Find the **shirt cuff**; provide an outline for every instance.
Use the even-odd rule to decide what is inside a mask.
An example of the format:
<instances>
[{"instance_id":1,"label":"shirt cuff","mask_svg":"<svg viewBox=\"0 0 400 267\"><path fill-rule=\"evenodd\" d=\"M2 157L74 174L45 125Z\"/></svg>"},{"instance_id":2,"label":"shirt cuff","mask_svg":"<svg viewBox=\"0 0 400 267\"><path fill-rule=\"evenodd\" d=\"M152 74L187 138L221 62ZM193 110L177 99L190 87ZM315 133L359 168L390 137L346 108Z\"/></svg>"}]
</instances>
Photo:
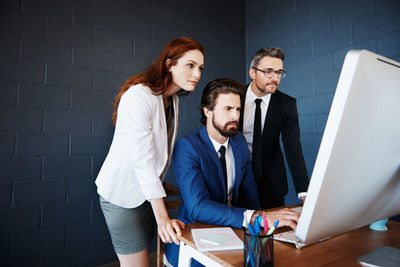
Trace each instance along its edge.
<instances>
[{"instance_id":1,"label":"shirt cuff","mask_svg":"<svg viewBox=\"0 0 400 267\"><path fill-rule=\"evenodd\" d=\"M244 219L242 225L243 227L247 228L247 223L251 222L251 217L252 219L253 213L256 211L252 210L245 210L243 214L244 215Z\"/></svg>"},{"instance_id":2,"label":"shirt cuff","mask_svg":"<svg viewBox=\"0 0 400 267\"><path fill-rule=\"evenodd\" d=\"M297 196L300 200L303 196L307 196L307 192L301 192L297 194Z\"/></svg>"},{"instance_id":3,"label":"shirt cuff","mask_svg":"<svg viewBox=\"0 0 400 267\"><path fill-rule=\"evenodd\" d=\"M143 194L147 200L162 198L163 198L167 196L164 188L160 180L157 181L153 183L142 185L141 187Z\"/></svg>"}]
</instances>

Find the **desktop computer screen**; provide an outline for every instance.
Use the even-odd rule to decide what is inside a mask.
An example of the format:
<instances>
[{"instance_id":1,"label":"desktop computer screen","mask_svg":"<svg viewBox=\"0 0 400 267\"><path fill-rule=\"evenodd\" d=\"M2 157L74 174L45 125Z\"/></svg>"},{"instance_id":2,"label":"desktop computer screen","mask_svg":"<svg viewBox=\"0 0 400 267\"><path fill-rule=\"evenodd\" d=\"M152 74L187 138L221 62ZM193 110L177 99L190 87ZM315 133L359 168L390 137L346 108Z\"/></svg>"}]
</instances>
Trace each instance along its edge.
<instances>
[{"instance_id":1,"label":"desktop computer screen","mask_svg":"<svg viewBox=\"0 0 400 267\"><path fill-rule=\"evenodd\" d=\"M375 221L400 214L400 63L394 61L365 50L352 50L347 53L341 72L310 182L307 195L297 227L296 236L306 244L310 244L363 226Z\"/></svg>"}]
</instances>

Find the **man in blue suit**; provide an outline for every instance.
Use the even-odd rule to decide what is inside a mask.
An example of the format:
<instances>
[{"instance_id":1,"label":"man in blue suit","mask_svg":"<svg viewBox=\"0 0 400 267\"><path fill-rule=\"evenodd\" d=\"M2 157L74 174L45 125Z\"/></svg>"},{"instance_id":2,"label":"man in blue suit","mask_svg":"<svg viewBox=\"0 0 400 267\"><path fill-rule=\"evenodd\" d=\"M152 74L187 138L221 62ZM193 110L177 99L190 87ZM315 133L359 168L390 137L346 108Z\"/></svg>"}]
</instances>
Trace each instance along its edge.
<instances>
[{"instance_id":1,"label":"man in blue suit","mask_svg":"<svg viewBox=\"0 0 400 267\"><path fill-rule=\"evenodd\" d=\"M230 79L218 79L207 84L203 92L201 103L201 121L205 126L190 133L176 142L173 162L177 183L180 190L182 201L179 219L185 223L200 222L238 228L246 226L246 221L253 221L256 213L260 213L257 188L252 171L248 148L245 138L238 130L241 103L240 97L245 88L239 83ZM300 214L287 209L267 213L267 219L270 224L280 219L280 226L288 226L295 228ZM179 247L174 244L168 244L166 248L166 255L169 263L176 267L178 262ZM196 261L192 266L198 266Z\"/></svg>"}]
</instances>

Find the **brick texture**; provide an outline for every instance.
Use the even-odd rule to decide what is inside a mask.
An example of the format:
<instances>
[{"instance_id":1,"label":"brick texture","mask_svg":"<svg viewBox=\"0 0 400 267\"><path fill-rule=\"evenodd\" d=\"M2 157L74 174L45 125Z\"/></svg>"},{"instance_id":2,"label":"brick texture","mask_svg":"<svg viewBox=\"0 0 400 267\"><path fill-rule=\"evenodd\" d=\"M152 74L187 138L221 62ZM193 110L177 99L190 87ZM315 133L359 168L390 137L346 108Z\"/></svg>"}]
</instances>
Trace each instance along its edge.
<instances>
[{"instance_id":1,"label":"brick texture","mask_svg":"<svg viewBox=\"0 0 400 267\"><path fill-rule=\"evenodd\" d=\"M41 157L19 157L11 158L1 157L0 162L0 166L3 171L2 174L2 181L26 181L37 180L41 179L42 168ZM23 166L23 168L20 167Z\"/></svg>"},{"instance_id":2,"label":"brick texture","mask_svg":"<svg viewBox=\"0 0 400 267\"><path fill-rule=\"evenodd\" d=\"M46 135L26 134L22 134L18 136L17 143L17 151L18 155L68 155L68 135Z\"/></svg>"},{"instance_id":3,"label":"brick texture","mask_svg":"<svg viewBox=\"0 0 400 267\"><path fill-rule=\"evenodd\" d=\"M66 87L59 86L53 85L48 85L29 83L20 83L19 92L19 98L18 98L20 106L25 106L41 108L45 107L52 108L58 108L65 109L69 108L70 104L70 89Z\"/></svg>"},{"instance_id":4,"label":"brick texture","mask_svg":"<svg viewBox=\"0 0 400 267\"><path fill-rule=\"evenodd\" d=\"M1 235L16 232L35 230L39 229L40 225L40 216L41 212L40 207L36 206L31 207L21 208L14 208L4 209L0 210L0 215L2 219L0 222Z\"/></svg>"},{"instance_id":5,"label":"brick texture","mask_svg":"<svg viewBox=\"0 0 400 267\"><path fill-rule=\"evenodd\" d=\"M88 156L84 157L60 156L54 157L48 156L44 158L44 175L45 179L61 179L68 178L66 179L77 178L91 177L91 158Z\"/></svg>"},{"instance_id":6,"label":"brick texture","mask_svg":"<svg viewBox=\"0 0 400 267\"><path fill-rule=\"evenodd\" d=\"M64 246L64 229L61 227L55 227L36 231L13 234L13 258L18 259L27 258L39 253L56 251L62 249Z\"/></svg>"},{"instance_id":7,"label":"brick texture","mask_svg":"<svg viewBox=\"0 0 400 267\"><path fill-rule=\"evenodd\" d=\"M93 81L93 72L86 69L74 68L69 67L71 66L64 66L52 64L48 64L47 71L46 80L46 84L51 85L59 85L72 88L91 89Z\"/></svg>"},{"instance_id":8,"label":"brick texture","mask_svg":"<svg viewBox=\"0 0 400 267\"><path fill-rule=\"evenodd\" d=\"M45 128L44 126L46 132L63 132L65 133L82 132L91 133L91 117L90 113L86 113L73 111L55 111L49 110L45 115Z\"/></svg>"},{"instance_id":9,"label":"brick texture","mask_svg":"<svg viewBox=\"0 0 400 267\"><path fill-rule=\"evenodd\" d=\"M66 197L66 187L64 181L48 182L43 182L39 181L41 182L17 183L14 184L14 191L13 202L15 206L24 206L32 204L50 203L57 202L63 202Z\"/></svg>"},{"instance_id":10,"label":"brick texture","mask_svg":"<svg viewBox=\"0 0 400 267\"><path fill-rule=\"evenodd\" d=\"M57 204L59 205L54 204L45 206L43 209L43 226L49 227L52 226L70 225L73 224L88 223L90 220L90 203L86 202L70 202L72 203Z\"/></svg>"},{"instance_id":11,"label":"brick texture","mask_svg":"<svg viewBox=\"0 0 400 267\"><path fill-rule=\"evenodd\" d=\"M10 207L11 201L11 196L12 188L10 183L2 183L4 184L0 184L0 208L6 208Z\"/></svg>"},{"instance_id":12,"label":"brick texture","mask_svg":"<svg viewBox=\"0 0 400 267\"><path fill-rule=\"evenodd\" d=\"M41 131L42 127L42 110L10 107L0 107L0 130L6 130L8 129L18 131L30 131L37 132Z\"/></svg>"},{"instance_id":13,"label":"brick texture","mask_svg":"<svg viewBox=\"0 0 400 267\"><path fill-rule=\"evenodd\" d=\"M8 106L15 105L16 102L17 86L15 82L0 82L0 90L2 93L2 97L0 100L0 105Z\"/></svg>"},{"instance_id":14,"label":"brick texture","mask_svg":"<svg viewBox=\"0 0 400 267\"><path fill-rule=\"evenodd\" d=\"M84 48L76 48L73 55L74 61L74 65L81 67L87 67L93 69L100 69L113 71L115 64L115 56L113 52L107 51L103 51L98 49Z\"/></svg>"}]
</instances>

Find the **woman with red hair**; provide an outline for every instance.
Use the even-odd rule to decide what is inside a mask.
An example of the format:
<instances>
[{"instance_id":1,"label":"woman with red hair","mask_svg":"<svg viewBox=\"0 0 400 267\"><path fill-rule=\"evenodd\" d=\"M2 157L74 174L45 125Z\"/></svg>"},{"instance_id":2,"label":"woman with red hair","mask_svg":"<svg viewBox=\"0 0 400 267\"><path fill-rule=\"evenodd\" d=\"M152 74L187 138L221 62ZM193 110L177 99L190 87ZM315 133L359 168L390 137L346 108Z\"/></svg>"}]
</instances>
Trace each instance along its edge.
<instances>
[{"instance_id":1,"label":"woman with red hair","mask_svg":"<svg viewBox=\"0 0 400 267\"><path fill-rule=\"evenodd\" d=\"M156 221L159 235L163 242L174 242L179 245L178 237L184 225L180 220L171 219L168 215L163 199L166 195L163 185L164 178L169 166L177 131L178 121L178 91L189 92L193 91L200 78L204 63L204 49L202 45L193 39L183 37L172 40L166 44L158 58L146 70L131 77L123 84L114 102L113 120L115 125L115 132L110 149L96 180L97 190L100 197L100 203L111 237L114 249L122 266L148 266L148 245L153 236Z\"/></svg>"}]
</instances>

